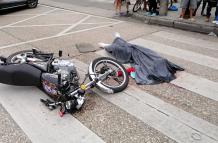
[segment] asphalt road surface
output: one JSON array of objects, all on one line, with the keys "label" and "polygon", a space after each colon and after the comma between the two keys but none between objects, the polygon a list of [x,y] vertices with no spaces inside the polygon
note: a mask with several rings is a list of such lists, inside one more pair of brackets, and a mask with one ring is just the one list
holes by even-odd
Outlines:
[{"label": "asphalt road surface", "polygon": [[[177,79],[169,83],[165,83],[156,85],[137,85],[131,78],[128,88],[123,92],[112,95],[107,95],[96,89],[94,94],[87,97],[87,101],[82,110],[71,115],[67,115],[62,118],[58,116],[58,110],[50,111],[39,102],[39,98],[48,98],[45,94],[35,87],[17,87],[0,84],[0,143],[14,143],[35,142],[39,143],[62,142],[82,142],[95,143],[99,142],[116,143],[216,143],[218,142],[218,49],[218,38],[195,33],[162,27],[147,25],[143,23],[133,21],[129,18],[114,19],[112,10],[105,11],[104,7],[85,7],[85,4],[91,3],[96,6],[97,2],[88,1],[74,1],[70,3],[64,1],[60,2],[55,2],[46,0],[42,0],[36,9],[22,9],[0,16],[0,55],[7,56],[16,51],[37,48],[44,51],[57,53],[60,48],[64,53],[64,58],[72,59],[77,67],[79,74],[83,77],[91,60],[101,56],[108,56],[103,49],[99,48],[98,43],[101,42],[110,43],[114,40],[113,32],[119,32],[123,38],[132,43],[140,45],[151,49],[157,52],[162,56],[175,63],[185,68],[185,71],[176,73]],[[96,48],[96,52],[82,54],[75,48],[75,44],[87,43],[91,44]],[[112,5],[107,0],[106,2],[98,2],[104,5]],[[107,18],[99,15],[107,13]],[[108,18],[109,14],[112,18]]]}]

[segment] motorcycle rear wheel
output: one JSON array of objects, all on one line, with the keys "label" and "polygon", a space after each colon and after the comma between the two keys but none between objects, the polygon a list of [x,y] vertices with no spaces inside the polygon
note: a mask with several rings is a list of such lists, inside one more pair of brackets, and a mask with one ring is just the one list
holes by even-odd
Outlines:
[{"label": "motorcycle rear wheel", "polygon": [[[17,64],[22,63],[25,61],[20,62],[22,61],[20,60],[25,60],[26,54],[33,54],[32,50],[25,50],[17,52],[16,52],[12,54],[7,57],[7,61],[5,62],[10,63],[16,63]],[[19,59],[18,57],[19,55]]]}]

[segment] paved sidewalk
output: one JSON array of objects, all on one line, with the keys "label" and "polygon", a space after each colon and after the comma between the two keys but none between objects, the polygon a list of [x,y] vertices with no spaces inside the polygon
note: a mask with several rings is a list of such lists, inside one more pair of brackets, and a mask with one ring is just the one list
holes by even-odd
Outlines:
[{"label": "paved sidewalk", "polygon": [[[203,33],[208,34],[211,32],[218,34],[218,25],[213,24],[212,22],[214,18],[215,8],[212,9],[211,13],[211,17],[210,22],[205,22],[206,17],[201,16],[200,11],[201,13],[201,5],[199,8],[195,17],[195,21],[193,22],[187,19],[181,20],[179,20],[179,15],[181,10],[180,5],[180,1],[177,3],[172,4],[175,5],[178,7],[178,11],[168,11],[168,15],[166,16],[159,16],[153,17],[145,16],[145,11],[140,11],[133,13],[133,15],[132,17],[143,21],[146,23],[151,24],[155,24],[170,27],[186,30],[191,31]],[[206,12],[207,6],[205,9],[205,14]]]}]

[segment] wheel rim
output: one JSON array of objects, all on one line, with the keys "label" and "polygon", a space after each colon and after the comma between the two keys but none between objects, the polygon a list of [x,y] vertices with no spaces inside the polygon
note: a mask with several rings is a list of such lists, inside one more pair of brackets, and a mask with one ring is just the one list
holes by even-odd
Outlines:
[{"label": "wheel rim", "polygon": [[31,7],[35,7],[37,3],[37,1],[35,0],[29,0],[28,2],[28,6]]},{"label": "wheel rim", "polygon": [[17,64],[21,63],[25,63],[26,61],[26,57],[27,59],[28,55],[32,55],[34,53],[30,52],[23,52],[25,53],[20,53],[16,55],[13,56],[10,61],[12,63],[17,63]]},{"label": "wheel rim", "polygon": [[[113,61],[109,60],[101,60],[97,62],[94,67],[94,73],[98,74],[97,75],[97,77],[100,73],[100,69],[106,65],[109,68],[113,70],[113,73],[107,77],[104,81],[101,81],[101,85],[102,84],[105,86],[112,88],[118,88],[120,87],[125,83],[126,79],[127,78],[124,70],[120,65]],[[118,76],[118,73],[122,73],[122,75],[120,76]]]}]

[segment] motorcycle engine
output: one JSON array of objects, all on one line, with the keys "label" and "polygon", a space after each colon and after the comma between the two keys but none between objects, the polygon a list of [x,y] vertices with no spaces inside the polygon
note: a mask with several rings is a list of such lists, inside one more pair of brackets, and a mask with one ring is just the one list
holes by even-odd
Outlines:
[{"label": "motorcycle engine", "polygon": [[[79,77],[76,69],[74,65],[71,61],[67,60],[58,59],[54,59],[52,63],[51,63],[53,71],[53,73],[47,73],[43,75],[44,82],[43,83],[43,87],[46,91],[49,94],[54,95],[58,93],[59,92],[61,92],[61,94],[67,93],[70,89],[71,91],[77,89],[79,86]],[[58,85],[58,79],[58,75],[61,75],[61,85]],[[60,87],[58,89],[57,85],[58,86]]]}]

